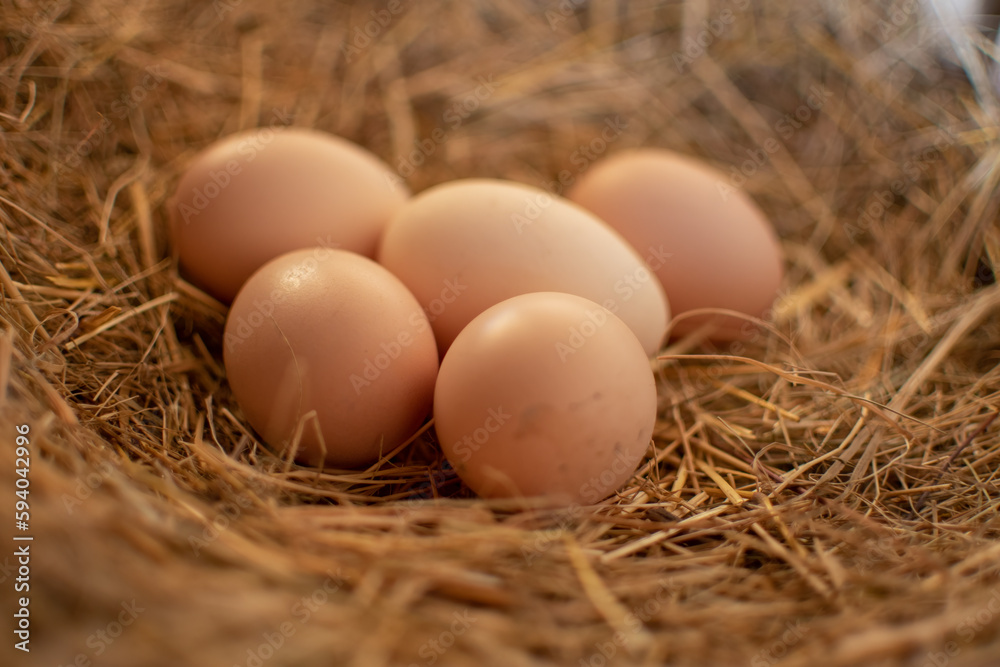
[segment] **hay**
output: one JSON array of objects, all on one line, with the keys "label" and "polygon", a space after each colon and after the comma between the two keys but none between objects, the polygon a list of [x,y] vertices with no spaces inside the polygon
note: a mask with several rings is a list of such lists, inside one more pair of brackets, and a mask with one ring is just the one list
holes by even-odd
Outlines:
[{"label": "hay", "polygon": [[[0,654],[6,665],[677,665],[996,665],[1000,654],[1000,445],[998,441],[1000,310],[996,97],[990,86],[990,44],[974,35],[962,69],[939,62],[942,31],[916,4],[766,3],[535,2],[367,3],[329,7],[319,2],[77,3],[3,4],[0,216],[3,220],[0,385],[4,522],[3,615],[16,610],[14,534],[31,534],[31,654],[16,652],[8,630]],[[188,159],[208,142],[244,127],[291,124],[319,127],[364,144],[406,175],[414,191],[460,176],[496,176],[543,184],[586,167],[604,124],[619,118],[628,126],[604,151],[655,144],[703,157],[756,197],[781,232],[789,266],[785,293],[747,344],[715,346],[696,337],[672,342],[659,363],[662,416],[647,461],[627,487],[606,503],[562,512],[479,501],[463,490],[427,433],[371,470],[318,472],[289,466],[262,446],[239,415],[220,366],[222,307],[178,279],[164,233],[163,203]],[[30,425],[30,530],[13,529],[17,424]]]}]

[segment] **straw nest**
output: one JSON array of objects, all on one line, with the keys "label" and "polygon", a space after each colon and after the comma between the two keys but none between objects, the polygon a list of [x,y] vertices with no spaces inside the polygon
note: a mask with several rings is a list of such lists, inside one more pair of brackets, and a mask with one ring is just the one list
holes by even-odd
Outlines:
[{"label": "straw nest", "polygon": [[[999,257],[997,117],[989,39],[943,28],[917,4],[624,2],[513,0],[482,2],[269,3],[245,0],[193,3],[52,2],[2,4],[2,286],[0,356],[3,534],[3,665],[346,665],[996,665],[1000,651],[1000,450],[997,415],[1000,289],[992,274]],[[226,384],[220,349],[225,309],[179,279],[165,233],[163,204],[189,158],[205,144],[241,128],[290,124],[317,127],[357,141],[385,159],[417,191],[444,180],[477,175],[545,184],[565,169],[576,175],[600,154],[640,145],[664,146],[706,159],[757,199],[782,234],[787,260],[786,286],[772,314],[742,343],[718,346],[696,338],[672,341],[658,362],[661,418],[645,462],[624,490],[598,505],[559,511],[482,502],[464,490],[439,453],[431,431],[368,471],[313,471],[283,462],[250,431]],[[30,527],[15,528],[17,425],[30,428]],[[30,596],[30,654],[15,650],[11,616]],[[15,549],[30,543],[30,593],[18,592]],[[628,125],[610,145],[594,141],[609,118]]]}]

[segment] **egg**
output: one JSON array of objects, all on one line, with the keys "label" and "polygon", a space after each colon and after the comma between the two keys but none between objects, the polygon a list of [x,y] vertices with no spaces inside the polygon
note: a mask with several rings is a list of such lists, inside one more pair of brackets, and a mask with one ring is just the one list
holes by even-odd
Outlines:
[{"label": "egg", "polygon": [[486,498],[541,497],[554,504],[595,503],[615,492],[632,476],[649,445],[657,415],[656,387],[646,351],[629,327],[619,317],[592,301],[567,293],[543,292],[515,296],[490,307],[473,319],[457,336],[442,361],[434,396],[434,425],[443,451],[460,478],[479,495]]},{"label": "egg", "polygon": [[[592,166],[573,185],[566,196],[586,208],[620,232],[647,261],[663,285],[675,317],[702,308],[727,309],[765,319],[783,280],[782,254],[777,234],[764,214],[743,191],[731,187],[727,176],[695,159],[662,149],[636,149],[618,153]],[[712,326],[710,337],[720,340],[736,339],[753,328],[745,319],[720,315],[679,319],[672,331],[681,335],[707,323]]]},{"label": "egg", "polygon": [[319,246],[349,250],[373,258],[383,226],[409,194],[396,175],[374,155],[351,142],[320,131],[291,127],[261,128],[228,136],[198,154],[184,173],[168,206],[172,241],[182,274],[191,282],[225,303],[231,302],[239,288],[255,270],[274,257],[299,248]]},{"label": "egg", "polygon": [[469,179],[449,182],[424,191],[403,205],[385,228],[379,251],[378,260],[404,282],[426,309],[442,355],[462,329],[485,309],[515,295],[543,291],[566,292],[593,300],[616,314],[635,332],[647,354],[655,353],[665,332],[669,308],[662,288],[639,256],[620,235],[584,209],[537,188],[508,181],[485,179]]},{"label": "egg", "polygon": [[398,279],[373,261],[352,252],[318,247],[297,250],[277,257],[258,269],[239,291],[227,316],[224,339],[224,362],[229,385],[247,420],[268,444],[285,454],[298,437],[295,459],[312,466],[359,467],[373,462],[414,434],[430,411],[438,365],[437,351],[431,328],[419,303]]}]

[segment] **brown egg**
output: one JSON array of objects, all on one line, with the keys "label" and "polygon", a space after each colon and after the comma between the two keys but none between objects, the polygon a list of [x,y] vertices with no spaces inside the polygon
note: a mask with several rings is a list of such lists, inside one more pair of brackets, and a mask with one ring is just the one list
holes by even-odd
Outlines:
[{"label": "brown egg", "polygon": [[604,308],[584,298],[564,293],[544,292],[517,296],[490,307],[474,319],[456,338],[443,359],[434,395],[435,428],[444,453],[463,481],[482,497],[543,497],[555,504],[594,503],[613,493],[630,478],[647,450],[657,417],[657,394],[649,360],[641,344],[624,322]]},{"label": "brown egg", "polygon": [[[591,211],[621,233],[646,260],[662,282],[675,317],[689,311],[704,308],[728,309],[756,317],[765,316],[775,299],[783,277],[782,255],[778,237],[766,217],[743,191],[732,188],[726,175],[692,158],[661,149],[640,149],[621,152],[591,167],[567,193],[567,197]],[[741,330],[753,331],[747,320],[731,317],[690,317],[678,321],[672,333],[685,333],[709,321],[715,324],[710,336],[720,340],[739,338]]]},{"label": "brown egg", "polygon": [[226,137],[201,152],[188,167],[168,205],[173,243],[185,278],[227,304],[247,278],[268,260],[294,249],[318,246],[350,250],[373,258],[383,226],[409,195],[397,177],[376,156],[351,142],[323,132],[301,128],[260,128]]},{"label": "brown egg", "polygon": [[662,287],[632,248],[619,234],[582,208],[532,186],[502,180],[472,179],[444,183],[421,193],[401,207],[384,231],[378,259],[407,285],[426,309],[442,354],[460,332],[474,317],[496,303],[520,294],[543,291],[567,292],[595,301],[616,314],[633,330],[648,354],[654,354],[664,336],[669,309]]},{"label": "brown egg", "polygon": [[348,251],[311,247],[282,255],[255,271],[234,300],[225,327],[224,358],[229,384],[247,420],[267,443],[284,453],[300,427],[301,433],[296,459],[312,465],[355,467],[370,464],[414,434],[430,410],[439,358],[431,328],[418,302],[398,279],[373,261]]}]

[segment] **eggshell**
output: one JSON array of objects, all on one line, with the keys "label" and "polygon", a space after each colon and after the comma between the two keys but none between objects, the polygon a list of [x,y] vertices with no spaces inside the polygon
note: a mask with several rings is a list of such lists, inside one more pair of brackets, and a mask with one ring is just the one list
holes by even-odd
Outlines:
[{"label": "eggshell", "polygon": [[427,310],[442,355],[465,325],[488,307],[519,294],[542,291],[566,292],[593,300],[617,314],[636,334],[648,355],[656,351],[665,331],[669,310],[662,288],[632,248],[620,235],[582,208],[537,188],[502,180],[470,179],[441,184],[419,194],[402,206],[384,230],[378,260],[401,279]]},{"label": "eggshell", "polygon": [[439,358],[430,326],[420,306],[401,282],[373,261],[348,251],[312,247],[284,254],[264,265],[250,277],[233,302],[225,327],[224,360],[230,386],[247,420],[268,444],[284,452],[301,422],[301,439],[296,459],[312,465],[354,467],[369,464],[413,435],[430,410]]},{"label": "eggshell", "polygon": [[[774,302],[783,277],[782,255],[778,238],[767,218],[743,191],[731,187],[728,176],[692,158],[661,149],[637,149],[619,153],[592,166],[567,193],[567,197],[590,210],[621,233],[645,258],[662,283],[675,316],[700,308],[730,309],[756,317],[763,317]],[[737,317],[690,317],[677,322],[673,333],[685,333],[711,320],[715,327],[710,335],[718,340],[736,339],[749,323]]]},{"label": "eggshell", "polygon": [[182,273],[189,281],[228,304],[246,279],[268,260],[294,249],[318,246],[350,250],[373,258],[383,226],[409,195],[397,177],[376,156],[351,142],[323,132],[299,127],[261,128],[229,136],[213,144],[196,156],[182,177],[168,206],[172,238]]},{"label": "eggshell", "polygon": [[628,326],[612,313],[587,299],[564,293],[545,292],[520,295],[496,304],[477,316],[456,338],[443,359],[434,395],[435,428],[444,453],[463,481],[482,497],[542,497],[559,504],[594,503],[614,492],[631,477],[647,450],[657,417],[657,393],[647,354]]}]

